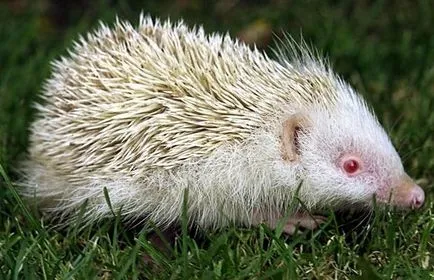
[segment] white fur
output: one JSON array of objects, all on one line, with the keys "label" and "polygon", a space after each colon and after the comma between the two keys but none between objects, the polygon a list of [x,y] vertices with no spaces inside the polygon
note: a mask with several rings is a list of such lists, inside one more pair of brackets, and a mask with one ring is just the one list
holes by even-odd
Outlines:
[{"label": "white fur", "polygon": [[[161,225],[168,225],[178,220],[181,214],[184,189],[189,189],[188,211],[191,221],[204,227],[219,227],[232,223],[250,225],[254,209],[270,216],[276,211],[283,212],[292,206],[296,193],[309,209],[341,207],[368,200],[375,192],[380,179],[394,177],[403,172],[400,160],[384,131],[360,97],[334,74],[323,61],[317,60],[303,47],[298,57],[287,57],[281,52],[280,62],[269,59],[266,55],[224,35],[206,35],[201,27],[189,29],[181,22],[175,23],[154,21],[149,17],[142,17],[136,29],[126,22],[117,22],[112,29],[104,25],[75,44],[69,55],[55,62],[52,76],[46,84],[43,94],[45,104],[38,105],[39,119],[32,124],[28,161],[24,162],[22,169],[25,175],[23,194],[35,197],[46,212],[69,217],[87,200],[88,205],[86,216],[88,222],[111,214],[102,190],[107,188],[114,211],[122,209],[122,216],[131,219],[150,219]],[[293,163],[282,161],[280,138],[283,120],[296,113],[303,113],[310,123],[300,136],[301,159]],[[371,159],[379,175],[353,180],[345,178],[335,163],[338,153],[349,149]]]}]

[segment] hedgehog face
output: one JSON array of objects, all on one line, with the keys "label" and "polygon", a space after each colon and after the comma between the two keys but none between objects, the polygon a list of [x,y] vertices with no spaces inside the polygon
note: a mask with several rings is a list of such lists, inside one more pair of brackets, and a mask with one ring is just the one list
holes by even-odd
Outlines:
[{"label": "hedgehog face", "polygon": [[372,204],[374,195],[379,203],[389,203],[405,208],[418,208],[423,204],[424,198],[423,190],[413,182],[403,169],[400,158],[385,132],[372,114],[363,103],[356,103],[357,110],[351,104],[340,104],[333,110],[321,108],[309,111],[306,115],[301,114],[290,117],[284,124],[283,139],[293,139],[282,145],[284,150],[289,152],[283,158],[287,160],[298,161],[305,171],[304,178],[304,184],[300,192],[300,198],[317,206],[341,208],[356,203]]}]

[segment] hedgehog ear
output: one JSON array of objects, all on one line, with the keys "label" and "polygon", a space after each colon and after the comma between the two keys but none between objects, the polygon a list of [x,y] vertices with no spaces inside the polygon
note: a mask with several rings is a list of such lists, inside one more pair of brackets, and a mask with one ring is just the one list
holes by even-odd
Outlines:
[{"label": "hedgehog ear", "polygon": [[292,162],[298,160],[300,155],[299,146],[299,140],[298,138],[301,132],[307,128],[308,124],[306,119],[303,115],[299,114],[295,114],[286,119],[283,123],[283,128],[281,138],[281,146],[282,160]]}]

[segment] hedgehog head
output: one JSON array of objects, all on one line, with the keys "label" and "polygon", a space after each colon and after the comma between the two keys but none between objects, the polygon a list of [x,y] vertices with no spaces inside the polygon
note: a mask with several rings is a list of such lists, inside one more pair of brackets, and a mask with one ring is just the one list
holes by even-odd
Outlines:
[{"label": "hedgehog head", "polygon": [[373,196],[380,203],[395,205],[404,208],[419,208],[424,202],[424,192],[419,186],[415,184],[405,172],[400,158],[386,133],[360,96],[341,80],[336,79],[334,99],[325,106],[323,102],[312,102],[307,110],[289,116],[283,123],[282,148],[284,160],[293,161],[301,165],[303,172],[302,178],[303,182],[299,191],[300,198],[312,207],[328,206],[333,205],[339,208],[347,207],[359,202],[368,206],[374,201]]}]

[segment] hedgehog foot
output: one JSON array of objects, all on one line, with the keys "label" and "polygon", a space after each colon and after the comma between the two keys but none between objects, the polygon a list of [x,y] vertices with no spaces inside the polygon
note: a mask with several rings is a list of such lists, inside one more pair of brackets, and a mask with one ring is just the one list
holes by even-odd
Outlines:
[{"label": "hedgehog foot", "polygon": [[302,228],[312,230],[316,229],[318,227],[326,221],[326,217],[318,215],[311,215],[307,213],[296,213],[295,215],[289,218],[283,229],[284,232],[288,234],[292,235],[296,232],[297,228]]},{"label": "hedgehog foot", "polygon": [[[283,228],[283,232],[287,234],[292,235],[296,232],[298,228],[302,228],[310,230],[313,230],[317,228],[326,221],[326,217],[318,215],[312,215],[308,213],[304,212],[297,212],[288,218]],[[272,229],[276,229],[279,222],[283,217],[279,212],[274,215],[270,215],[266,220],[259,212],[255,211],[253,216],[252,223],[254,225],[264,224]]]},{"label": "hedgehog foot", "polygon": [[[172,226],[158,232],[152,232],[148,237],[148,241],[153,249],[157,251],[163,257],[168,257],[168,258],[172,257],[174,245],[179,234],[179,228]],[[151,254],[146,253],[143,257],[145,264],[151,268],[155,272],[161,273],[160,269],[163,269],[157,265],[158,263]]]}]

